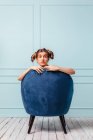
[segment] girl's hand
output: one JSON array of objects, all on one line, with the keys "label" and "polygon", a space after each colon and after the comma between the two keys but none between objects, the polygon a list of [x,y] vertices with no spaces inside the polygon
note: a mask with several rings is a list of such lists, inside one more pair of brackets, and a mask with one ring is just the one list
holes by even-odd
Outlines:
[{"label": "girl's hand", "polygon": [[57,66],[50,65],[48,66],[44,66],[44,68],[45,68],[49,71],[59,71],[59,67]]},{"label": "girl's hand", "polygon": [[45,69],[43,67],[39,66],[31,66],[31,69],[35,70],[39,73],[43,73],[41,72]]}]

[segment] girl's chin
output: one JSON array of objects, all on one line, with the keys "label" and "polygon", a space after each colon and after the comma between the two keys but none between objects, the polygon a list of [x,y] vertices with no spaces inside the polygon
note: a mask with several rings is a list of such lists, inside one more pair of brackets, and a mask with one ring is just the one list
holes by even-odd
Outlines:
[{"label": "girl's chin", "polygon": [[43,67],[47,65],[48,64],[39,64]]},{"label": "girl's chin", "polygon": [[41,65],[43,67],[47,65]]}]

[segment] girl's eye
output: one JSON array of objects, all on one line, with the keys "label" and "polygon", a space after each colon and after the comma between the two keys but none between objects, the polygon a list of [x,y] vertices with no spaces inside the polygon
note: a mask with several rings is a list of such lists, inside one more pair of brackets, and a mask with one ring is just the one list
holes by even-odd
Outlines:
[{"label": "girl's eye", "polygon": [[47,54],[45,57],[47,58]]},{"label": "girl's eye", "polygon": [[37,56],[40,58],[42,56]]},{"label": "girl's eye", "polygon": [[[42,56],[38,56],[40,59]],[[45,56],[43,57],[47,58],[47,56]]]}]

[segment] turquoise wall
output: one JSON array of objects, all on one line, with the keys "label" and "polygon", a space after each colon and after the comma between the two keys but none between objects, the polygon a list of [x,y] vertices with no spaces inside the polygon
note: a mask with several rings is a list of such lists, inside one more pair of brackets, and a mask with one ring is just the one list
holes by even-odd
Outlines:
[{"label": "turquoise wall", "polygon": [[70,67],[76,70],[76,75],[71,75],[74,81],[74,94],[71,106],[67,116],[77,117],[88,116],[93,117],[93,60],[92,62],[93,56],[93,2],[89,0],[4,0],[2,1],[0,0],[0,116],[30,116],[25,111],[23,105],[21,97],[21,91],[20,84],[21,82],[17,80],[18,77],[24,70],[33,65],[37,65],[36,61],[33,64],[30,60],[31,54],[38,49],[44,47],[50,49],[54,52],[55,56],[55,60],[50,60],[49,64],[57,65],[65,67]]}]

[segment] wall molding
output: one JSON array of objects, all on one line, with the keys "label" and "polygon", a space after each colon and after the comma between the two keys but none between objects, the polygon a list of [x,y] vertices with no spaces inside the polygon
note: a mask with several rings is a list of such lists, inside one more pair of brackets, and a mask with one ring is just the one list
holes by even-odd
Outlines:
[{"label": "wall molding", "polygon": [[93,2],[92,4],[40,4],[40,6],[93,6]]},{"label": "wall molding", "polygon": [[[0,84],[20,84],[20,80],[19,82],[10,82],[12,83],[8,82],[4,82],[6,83],[2,82]],[[78,84],[84,84],[88,85],[89,84],[93,84],[93,82],[87,82],[89,83],[85,82],[81,82],[83,83],[77,82],[79,83],[73,83],[77,85]]]},{"label": "wall molding", "polygon": [[[1,66],[0,70],[19,70],[28,69],[26,68],[16,68],[18,67],[15,68],[11,67],[13,68],[6,67],[8,68],[2,67]],[[93,68],[83,68],[77,67],[79,68],[73,68],[76,70],[93,70]]]},{"label": "wall molding", "polygon": [[[93,107],[70,107],[70,109],[93,109]],[[1,109],[25,109],[23,108],[0,108]]]},{"label": "wall molding", "polygon": [[[8,108],[2,109],[4,108],[0,109],[0,117],[8,117],[6,116],[11,117],[28,117],[31,115],[27,113],[24,108]],[[69,117],[84,117],[82,118],[89,117],[93,117],[93,108],[70,108],[67,114],[65,114],[66,118]]]}]

